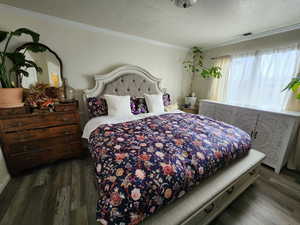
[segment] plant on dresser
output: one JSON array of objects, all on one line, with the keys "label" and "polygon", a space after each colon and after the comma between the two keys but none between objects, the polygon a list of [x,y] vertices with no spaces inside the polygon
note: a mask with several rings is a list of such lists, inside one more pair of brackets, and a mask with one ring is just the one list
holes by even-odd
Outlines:
[{"label": "plant on dresser", "polygon": [[0,135],[4,154],[9,172],[13,175],[17,175],[23,171],[37,166],[47,164],[62,159],[81,156],[84,152],[81,142],[81,133],[79,115],[77,108],[77,102],[66,104],[67,105],[61,104],[56,107],[56,112],[32,113],[25,110],[18,109],[18,112],[14,112],[14,108],[10,114],[6,109],[3,115],[0,109],[0,127],[1,131]]},{"label": "plant on dresser", "polygon": [[[9,32],[0,30],[0,44],[6,40],[2,51],[0,51],[0,81],[1,85],[0,94],[0,108],[9,107],[18,107],[22,105],[23,90],[20,86],[20,82],[19,81],[22,76],[29,76],[29,72],[25,70],[29,68],[34,68],[39,74],[43,70],[33,61],[25,58],[25,53],[17,52],[8,52],[9,45],[13,37],[17,37],[25,34],[31,36],[34,44],[30,46],[25,50],[29,50],[33,52],[42,52],[47,49],[41,47],[37,44],[39,41],[39,34],[29,29],[25,28],[20,28],[16,30]],[[11,64],[8,63],[8,59],[9,60]]]}]

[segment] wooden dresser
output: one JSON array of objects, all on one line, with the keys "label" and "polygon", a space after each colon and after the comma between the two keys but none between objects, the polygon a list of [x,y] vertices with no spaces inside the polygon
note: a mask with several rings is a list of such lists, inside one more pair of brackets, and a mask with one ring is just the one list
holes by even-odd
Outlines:
[{"label": "wooden dresser", "polygon": [[76,105],[75,107],[68,104],[69,105],[56,107],[60,112],[40,112],[32,113],[26,112],[0,116],[0,125],[1,131],[0,135],[2,148],[8,169],[11,175],[16,175],[25,170],[41,165],[50,163],[62,159],[81,156],[84,152],[82,147],[81,140],[80,120]]}]

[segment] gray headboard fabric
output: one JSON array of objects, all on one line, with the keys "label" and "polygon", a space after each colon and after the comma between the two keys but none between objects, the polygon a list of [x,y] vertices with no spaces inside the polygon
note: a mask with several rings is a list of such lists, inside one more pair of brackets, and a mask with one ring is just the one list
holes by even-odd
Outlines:
[{"label": "gray headboard fabric", "polygon": [[149,80],[137,74],[132,73],[128,73],[116,79],[108,84],[104,87],[103,94],[105,94],[122,95],[120,96],[128,95],[136,97],[142,97],[144,93],[153,94],[157,93],[158,91],[156,84]]},{"label": "gray headboard fabric", "polygon": [[84,91],[84,98],[95,97],[99,97],[105,94],[120,95],[120,96],[129,95],[135,97],[143,97],[144,94],[158,94],[163,92],[160,86],[161,79],[155,77],[148,72],[144,69],[140,67],[132,65],[126,65],[116,69],[109,73],[104,75],[95,75],[94,77],[96,84],[93,89],[88,89]]}]

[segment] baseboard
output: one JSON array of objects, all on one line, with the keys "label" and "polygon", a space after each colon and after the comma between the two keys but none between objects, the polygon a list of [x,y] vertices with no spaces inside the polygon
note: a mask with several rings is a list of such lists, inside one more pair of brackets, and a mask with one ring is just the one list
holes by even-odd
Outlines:
[{"label": "baseboard", "polygon": [[9,175],[5,176],[2,180],[1,178],[0,189],[0,195],[8,183],[10,179],[10,176]]}]

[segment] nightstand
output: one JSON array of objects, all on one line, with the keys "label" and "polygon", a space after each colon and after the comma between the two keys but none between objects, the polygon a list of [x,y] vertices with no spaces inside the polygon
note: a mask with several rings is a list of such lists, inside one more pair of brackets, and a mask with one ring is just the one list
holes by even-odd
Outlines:
[{"label": "nightstand", "polygon": [[196,108],[181,108],[181,111],[188,113],[194,114],[198,114],[198,109]]}]

